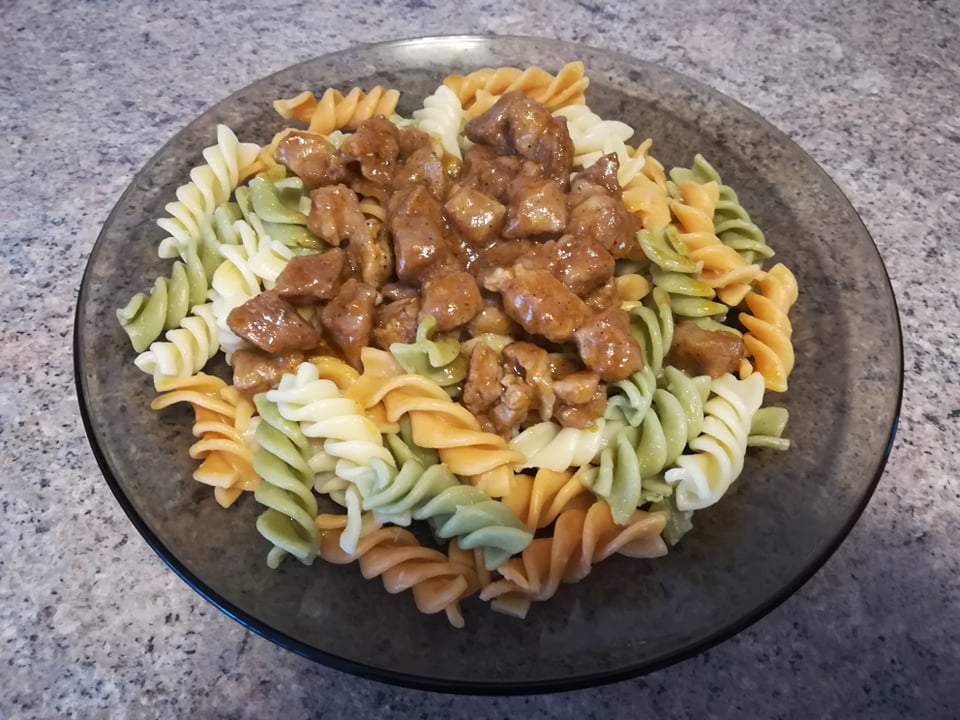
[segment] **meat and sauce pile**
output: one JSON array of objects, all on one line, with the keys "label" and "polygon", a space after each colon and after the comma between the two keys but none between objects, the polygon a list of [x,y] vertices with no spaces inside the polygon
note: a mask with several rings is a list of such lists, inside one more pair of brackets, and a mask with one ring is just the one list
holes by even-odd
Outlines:
[{"label": "meat and sauce pile", "polygon": [[[520,423],[553,418],[566,427],[586,428],[606,409],[606,383],[622,380],[643,367],[643,351],[630,331],[628,314],[622,309],[614,276],[616,259],[644,260],[636,237],[640,221],[622,205],[616,154],[607,155],[582,172],[572,175],[574,150],[565,121],[520,92],[511,92],[464,128],[472,144],[460,162],[422,131],[398,127],[380,115],[365,121],[336,148],[322,136],[299,131],[289,132],[278,145],[274,158],[312,189],[308,228],[332,247],[322,253],[292,258],[272,288],[229,313],[229,328],[256,348],[233,354],[234,384],[251,393],[269,388],[307,356],[334,353],[359,369],[361,348],[372,345],[388,351],[392,343],[413,343],[419,322],[432,315],[440,333],[463,341],[486,333],[515,339],[499,352],[481,341],[473,345],[461,400],[486,429],[506,436]],[[677,342],[696,358],[721,358],[707,370],[715,375],[732,369],[744,351],[730,347],[730,335],[720,341],[724,352],[703,351],[706,331],[680,325]],[[382,218],[364,216],[360,198],[374,198],[385,212]],[[297,306],[315,305],[318,321],[306,321]]]}]

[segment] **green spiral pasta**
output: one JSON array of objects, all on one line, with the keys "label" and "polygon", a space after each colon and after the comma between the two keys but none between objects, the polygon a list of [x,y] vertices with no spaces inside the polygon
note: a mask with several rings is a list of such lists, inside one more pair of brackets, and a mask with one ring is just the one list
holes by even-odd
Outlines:
[{"label": "green spiral pasta", "polygon": [[711,181],[716,182],[719,187],[719,200],[715,208],[713,220],[715,228],[714,232],[723,243],[736,250],[749,265],[759,259],[765,259],[773,256],[774,252],[767,244],[763,233],[740,203],[736,192],[729,186],[724,184],[719,174],[706,160],[702,155],[697,154],[694,158],[691,168],[674,168],[670,173],[672,182],[667,185],[673,197],[678,197],[677,184],[688,182],[703,184]]},{"label": "green spiral pasta", "polygon": [[643,229],[636,235],[642,250],[651,263],[651,276],[654,286],[668,292],[673,314],[682,318],[725,317],[728,310],[727,306],[714,300],[716,295],[715,290],[694,276],[701,271],[702,263],[691,261],[686,254],[686,247],[673,226],[660,230]]},{"label": "green spiral pasta", "polygon": [[711,386],[712,398],[704,405],[705,417],[701,434],[689,441],[690,452],[675,459],[677,467],[667,470],[663,478],[675,488],[677,507],[682,510],[698,510],[716,503],[741,472],[753,418],[762,403],[764,392],[764,378],[756,372],[743,380],[739,380],[729,373],[713,380]]},{"label": "green spiral pasta", "polygon": [[186,252],[186,262],[175,261],[169,278],[162,277],[158,278],[149,294],[138,293],[122,308],[116,311],[117,318],[137,352],[143,352],[163,331],[177,327],[187,314],[190,307],[203,303],[206,298],[207,282],[203,266],[195,251],[191,249]]},{"label": "green spiral pasta", "polygon": [[274,546],[268,554],[267,565],[275,569],[288,553],[305,564],[311,564],[318,552],[318,533],[315,523],[318,507],[312,488],[314,474],[304,455],[309,443],[297,423],[286,420],[280,414],[276,404],[269,401],[263,392],[253,399],[260,417],[255,436],[258,448],[253,457],[253,467],[263,481],[255,492],[255,500],[268,508],[257,519],[257,530]]},{"label": "green spiral pasta", "polygon": [[466,376],[468,368],[468,359],[462,354],[460,344],[456,339],[438,337],[436,320],[431,316],[426,316],[420,322],[417,329],[415,343],[393,343],[390,347],[390,352],[407,372],[418,374],[445,388],[452,388],[460,383]]},{"label": "green spiral pasta", "polygon": [[219,350],[218,326],[210,303],[194,306],[191,314],[182,319],[179,327],[169,330],[165,336],[165,341],[156,341],[150,344],[149,348],[137,356],[134,361],[136,366],[145,373],[153,375],[157,387],[164,378],[185,377],[198,373]]},{"label": "green spiral pasta", "polygon": [[672,303],[669,293],[663,287],[655,287],[643,302],[632,307],[628,311],[631,332],[641,346],[646,367],[651,368],[656,376],[661,373],[664,359],[671,348],[674,329],[674,319]]},{"label": "green spiral pasta", "polygon": [[[417,520],[429,520],[438,538],[447,539],[457,538],[462,549],[482,548],[484,555],[484,563],[488,570],[495,570],[511,556],[522,551],[532,541],[533,535],[510,508],[500,501],[491,498],[481,490],[470,485],[456,484],[445,489],[426,503],[412,512],[412,517]],[[443,465],[433,467],[442,468],[448,472]]]},{"label": "green spiral pasta", "polygon": [[632,426],[638,426],[644,419],[650,408],[654,393],[657,387],[657,376],[648,362],[643,368],[624,380],[609,384],[608,390],[608,400],[604,416],[608,420],[621,420]]},{"label": "green spiral pasta", "polygon": [[[656,476],[674,463],[687,446],[688,441],[699,436],[704,420],[704,403],[710,390],[710,377],[690,378],[669,365],[664,370],[662,381],[665,386],[656,388],[649,396],[649,411],[643,413],[640,423],[629,423],[639,412],[624,420],[610,420],[605,427],[606,445],[599,454],[598,466],[581,473],[581,481],[597,495],[609,503],[615,522],[623,523],[642,502],[658,501],[671,494],[671,487]],[[649,374],[641,371],[631,378],[638,391],[636,404],[642,406],[650,389]]]},{"label": "green spiral pasta", "polygon": [[789,413],[786,408],[771,406],[759,409],[753,417],[747,442],[747,447],[756,447],[784,451],[788,450],[790,446],[790,440],[782,437],[789,418]]},{"label": "green spiral pasta", "polygon": [[284,166],[277,166],[252,178],[249,183],[236,189],[236,199],[245,219],[251,223],[251,216],[255,214],[260,220],[264,234],[288,247],[319,248],[324,244],[306,228],[311,207],[309,193],[299,177],[286,177]]}]

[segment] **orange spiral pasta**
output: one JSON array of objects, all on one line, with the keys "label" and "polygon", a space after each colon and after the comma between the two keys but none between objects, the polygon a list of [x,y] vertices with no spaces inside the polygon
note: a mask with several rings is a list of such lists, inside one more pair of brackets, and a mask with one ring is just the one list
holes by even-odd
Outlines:
[{"label": "orange spiral pasta", "polygon": [[355,86],[345,95],[334,89],[327,89],[318,101],[310,91],[301,93],[293,98],[275,101],[273,106],[279,114],[286,119],[296,119],[308,124],[308,132],[327,135],[336,130],[354,130],[360,123],[377,115],[389,116],[393,114],[400,96],[399,91],[376,86],[366,92]]},{"label": "orange spiral pasta", "polygon": [[523,474],[516,474],[512,480],[509,491],[501,500],[533,531],[546,527],[556,520],[561,513],[569,509],[578,508],[586,509],[596,499],[581,481],[578,473],[552,471],[541,467],[533,477]]},{"label": "orange spiral pasta", "polygon": [[348,564],[357,560],[364,579],[381,578],[387,592],[394,594],[411,589],[418,610],[426,615],[444,611],[453,627],[462,628],[464,623],[459,604],[462,599],[475,593],[480,587],[474,552],[462,550],[456,542],[450,542],[448,554],[422,546],[410,531],[394,526],[379,528],[361,537],[354,552],[348,553],[341,548],[340,536],[346,524],[346,517],[341,515],[319,515],[317,521],[320,537],[319,555],[328,562],[335,564]]},{"label": "orange spiral pasta", "polygon": [[746,294],[745,301],[751,312],[739,314],[740,323],[749,331],[742,338],[753,359],[753,367],[746,360],[741,366],[741,378],[748,376],[754,369],[763,376],[766,388],[773,391],[782,392],[787,390],[787,379],[794,366],[795,357],[792,342],[792,326],[788,317],[788,311],[798,298],[798,286],[794,274],[780,262],[770,269],[757,284],[759,290]]},{"label": "orange spiral pasta", "polygon": [[404,415],[409,415],[414,441],[419,447],[437,449],[441,459],[454,474],[468,477],[481,475],[523,461],[522,454],[509,449],[505,440],[495,434],[483,431],[473,414],[463,406],[453,401],[443,388],[423,376],[405,373],[391,354],[374,348],[365,348],[362,353],[363,375],[346,391],[346,396],[355,400],[367,410],[382,402],[388,422],[396,422]]},{"label": "orange spiral pasta", "polygon": [[495,104],[499,97],[508,92],[520,90],[533,99],[544,104],[550,111],[567,105],[584,103],[584,92],[589,84],[582,62],[571,62],[564,66],[555,76],[539,67],[523,69],[508,67],[481,69],[465,75],[451,75],[444,79],[444,84],[455,92],[463,105],[466,119],[477,117]]},{"label": "orange spiral pasta", "polygon": [[677,189],[681,199],[670,201],[670,209],[678,221],[679,237],[686,247],[691,260],[703,263],[703,268],[697,279],[716,289],[720,300],[731,306],[739,304],[750,290],[750,283],[763,274],[760,266],[750,264],[734,249],[722,243],[715,233],[713,218],[716,205],[719,199],[719,186],[715,181],[702,184],[690,182],[677,184]]},{"label": "orange spiral pasta", "polygon": [[634,157],[644,157],[645,162],[642,169],[622,189],[622,199],[625,207],[640,218],[642,226],[646,229],[663,229],[670,223],[671,218],[666,178],[662,164],[648,153],[653,141],[648,138],[632,153]]},{"label": "orange spiral pasta", "polygon": [[480,594],[481,599],[492,600],[494,609],[521,617],[525,616],[531,602],[548,600],[556,593],[561,582],[576,582],[588,575],[593,565],[616,553],[635,558],[652,558],[664,556],[668,550],[660,535],[667,523],[667,513],[636,510],[622,527],[614,522],[608,504],[598,499],[586,509],[572,508],[562,512],[557,516],[552,536],[534,539],[518,558],[512,558],[497,569],[502,578],[484,585]]},{"label": "orange spiral pasta", "polygon": [[193,474],[194,480],[214,487],[216,500],[222,507],[228,507],[245,491],[255,490],[260,480],[252,468],[252,452],[244,434],[254,413],[254,406],[242,396],[238,390],[217,377],[200,373],[191,377],[163,380],[159,389],[162,393],[151,402],[151,409],[159,410],[179,402],[189,402],[193,408],[197,419],[191,432],[200,439],[189,448],[190,457],[203,461]]}]

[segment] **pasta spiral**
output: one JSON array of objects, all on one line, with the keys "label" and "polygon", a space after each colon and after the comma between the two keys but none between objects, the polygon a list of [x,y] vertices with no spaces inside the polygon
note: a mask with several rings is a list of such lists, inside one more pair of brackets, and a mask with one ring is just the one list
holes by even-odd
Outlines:
[{"label": "pasta spiral", "polygon": [[674,330],[673,312],[669,293],[663,287],[656,287],[643,303],[637,303],[628,309],[631,331],[643,350],[645,366],[652,370],[654,374],[659,374],[662,370],[664,359],[671,348]]},{"label": "pasta spiral", "polygon": [[739,304],[750,288],[750,283],[762,273],[759,265],[749,265],[737,251],[721,242],[714,233],[713,214],[719,195],[718,184],[712,181],[702,185],[695,183],[682,183],[675,187],[681,199],[671,201],[670,207],[679,224],[680,230],[679,240],[686,246],[688,258],[703,265],[697,279],[716,289],[719,297],[725,304],[733,306]]},{"label": "pasta spiral", "polygon": [[729,373],[713,380],[711,387],[713,397],[704,405],[705,416],[702,433],[689,442],[689,448],[696,453],[682,455],[676,459],[676,467],[666,471],[665,480],[675,488],[676,505],[681,510],[698,510],[716,503],[742,471],[747,442],[753,417],[761,405],[764,391],[763,379],[758,373],[740,381]]},{"label": "pasta spiral", "polygon": [[516,90],[520,90],[533,99],[543,104],[552,111],[567,105],[584,103],[584,92],[589,84],[582,62],[571,62],[564,66],[555,76],[539,67],[523,69],[508,67],[479,69],[466,75],[449,75],[443,83],[456,93],[465,111],[468,120],[478,116],[493,106],[502,94]]},{"label": "pasta spiral", "polygon": [[149,294],[137,293],[124,308],[116,310],[117,318],[137,352],[143,352],[165,330],[176,328],[188,313],[190,307],[203,303],[207,293],[207,278],[202,264],[194,249],[187,249],[185,263],[178,260],[174,264],[169,278],[162,277],[158,278]]},{"label": "pasta spiral", "polygon": [[367,410],[382,403],[388,420],[395,423],[405,415],[409,415],[414,443],[420,447],[437,449],[442,461],[454,474],[465,477],[480,475],[520,461],[523,455],[508,448],[504,438],[482,430],[471,412],[450,398],[443,388],[421,376],[403,373],[403,369],[389,353],[372,348],[365,348],[361,356],[364,372],[346,393]]},{"label": "pasta spiral", "polygon": [[569,105],[555,111],[555,115],[564,117],[567,121],[567,128],[574,146],[574,164],[587,169],[606,154],[615,153],[619,161],[618,179],[621,187],[626,186],[641,172],[645,162],[644,155],[634,155],[625,143],[635,132],[630,126],[618,121],[604,120],[594,113],[585,105]]},{"label": "pasta spiral", "polygon": [[240,143],[231,129],[224,125],[217,125],[217,144],[203,150],[203,156],[207,164],[196,167],[190,172],[191,181],[176,190],[177,201],[166,205],[165,209],[171,217],[159,219],[156,223],[170,235],[160,243],[159,254],[161,258],[186,257],[190,248],[200,256],[199,244],[212,232],[211,223],[216,208],[229,200],[231,194],[245,177],[251,166],[256,160],[261,147],[252,143]]},{"label": "pasta spiral", "polygon": [[697,262],[688,256],[687,249],[675,227],[670,226],[662,230],[641,230],[637,236],[641,249],[652,264],[651,275],[655,287],[660,288],[669,294],[671,309],[675,315],[686,318],[696,318],[716,316],[724,317],[728,310],[727,306],[714,300],[717,292],[706,283],[696,277],[702,268],[702,262]]},{"label": "pasta spiral", "polygon": [[692,182],[699,183],[715,182],[719,187],[719,198],[713,215],[714,231],[721,241],[741,254],[747,264],[770,257],[775,253],[767,244],[763,233],[757,225],[751,220],[749,215],[740,203],[737,193],[729,186],[724,184],[719,174],[706,160],[702,155],[697,154],[690,169],[676,168],[671,170],[670,177],[675,184]]},{"label": "pasta spiral", "polygon": [[535,468],[544,468],[558,472],[587,464],[600,453],[606,442],[604,428],[605,420],[600,417],[593,427],[585,429],[562,427],[554,421],[543,421],[530,426],[517,435],[510,443],[510,449],[520,454],[523,459],[516,464],[516,469]]},{"label": "pasta spiral", "polygon": [[253,405],[233,387],[217,377],[200,373],[191,377],[166,380],[160,385],[162,393],[151,402],[151,409],[159,410],[180,402],[188,402],[193,408],[196,420],[191,432],[200,439],[189,448],[189,457],[203,461],[192,475],[196,481],[213,486],[217,502],[223,507],[230,507],[243,491],[255,490],[261,481],[252,468],[252,452],[244,435],[254,413]]},{"label": "pasta spiral", "polygon": [[148,349],[137,356],[134,361],[137,367],[144,372],[154,377],[155,386],[159,387],[164,378],[186,377],[198,373],[215,354],[219,349],[217,322],[210,303],[193,307],[192,314],[183,319],[178,327],[168,331],[165,336],[166,340],[152,342]]},{"label": "pasta spiral", "polygon": [[418,610],[426,615],[444,611],[453,627],[462,628],[464,623],[459,601],[477,591],[479,583],[472,554],[451,543],[448,554],[422,546],[411,532],[398,527],[389,527],[377,529],[362,537],[352,552],[344,551],[340,536],[346,521],[340,516],[322,516],[317,520],[320,525],[320,556],[329,563],[346,564],[357,560],[364,578],[369,579],[380,577],[388,593],[395,594],[411,589]]},{"label": "pasta spiral", "polygon": [[453,337],[438,337],[436,320],[431,316],[427,316],[418,324],[415,342],[410,344],[398,343],[391,344],[390,352],[407,372],[418,374],[442,387],[454,386],[462,381],[466,376],[468,368],[468,359],[461,351],[460,343]]},{"label": "pasta spiral", "polygon": [[758,284],[759,292],[750,292],[744,299],[751,313],[740,313],[739,320],[748,331],[743,337],[743,341],[752,357],[756,371],[763,376],[766,388],[773,391],[782,392],[787,390],[787,381],[795,361],[792,339],[792,327],[787,313],[798,298],[798,288],[795,275],[780,262],[770,269]]},{"label": "pasta spiral", "polygon": [[665,228],[671,221],[667,184],[663,166],[653,157],[648,154],[653,140],[647,139],[631,153],[636,157],[645,158],[641,170],[627,184],[622,186],[622,199],[625,207],[640,218],[643,229],[658,230]]},{"label": "pasta spiral", "polygon": [[636,558],[654,558],[667,554],[666,546],[660,536],[666,523],[667,513],[636,510],[624,525],[615,524],[607,503],[598,500],[585,510],[576,508],[566,510],[557,517],[552,536],[534,539],[518,558],[511,559],[498,569],[503,578],[483,586],[480,599],[493,601],[493,609],[524,618],[532,602],[545,601],[557,593],[561,582],[576,582],[588,575],[593,565],[616,553]]},{"label": "pasta spiral", "polygon": [[464,112],[458,97],[447,85],[441,85],[433,94],[425,99],[423,108],[413,112],[413,118],[416,122],[416,127],[432,136],[440,142],[444,151],[458,159],[462,159],[459,138],[464,120]]},{"label": "pasta spiral", "polygon": [[312,92],[304,92],[293,98],[275,101],[274,108],[284,119],[297,119],[308,124],[308,132],[324,135],[328,135],[336,130],[343,129],[355,130],[360,123],[377,115],[389,117],[393,114],[400,96],[399,91],[378,86],[365,92],[358,87],[354,87],[345,95],[334,89],[327,89],[318,101]]},{"label": "pasta spiral", "polygon": [[268,552],[267,565],[276,569],[288,553],[305,564],[311,564],[318,551],[318,533],[315,522],[318,512],[317,500],[312,491],[313,472],[305,457],[308,444],[298,425],[282,418],[276,405],[267,399],[266,394],[261,393],[253,399],[261,419],[254,434],[258,447],[253,458],[253,467],[263,480],[254,494],[257,502],[268,507],[257,519],[257,530],[275,546]]},{"label": "pasta spiral", "polygon": [[516,474],[511,482],[510,489],[502,500],[526,525],[529,530],[534,531],[549,526],[565,510],[577,507],[585,509],[594,501],[587,488],[581,481],[578,473],[572,473],[567,470],[560,472],[540,468],[533,477],[525,474]]},{"label": "pasta spiral", "polygon": [[[612,420],[608,422],[608,446],[600,450],[597,466],[582,472],[581,479],[595,494],[609,503],[615,520],[621,524],[642,502],[660,499],[671,490],[654,479],[655,475],[674,463],[689,442],[700,433],[704,420],[704,404],[711,384],[708,377],[689,378],[674,367],[667,367],[664,371],[665,386],[651,390],[649,381],[652,374],[641,371],[632,378],[640,388],[635,403],[639,412],[627,416],[627,422]],[[631,422],[642,414],[641,422]],[[650,410],[642,410],[645,402]]]}]

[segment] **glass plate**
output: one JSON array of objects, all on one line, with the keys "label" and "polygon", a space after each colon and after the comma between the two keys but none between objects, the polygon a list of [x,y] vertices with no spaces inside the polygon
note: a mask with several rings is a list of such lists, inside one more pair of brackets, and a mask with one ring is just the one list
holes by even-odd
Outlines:
[{"label": "glass plate", "polygon": [[[894,296],[878,251],[853,208],[830,178],[795,144],[756,114],[703,84],[626,56],[557,41],[510,37],[452,37],[411,40],[357,48],[320,57],[267,77],[234,94],[188,125],[142,169],[116,205],[92,252],[79,295],[75,334],[75,369],[86,430],[107,482],[138,531],[177,574],[228,615],[276,643],[322,663],[360,675],[411,686],[451,691],[505,693],[570,689],[637,675],[683,659],[745,628],[788,597],[824,563],[857,520],[881,475],[898,418],[902,379],[902,348]],[[774,400],[790,408],[790,452],[750,451],[742,476],[720,503],[695,515],[695,529],[665,558],[644,562],[616,556],[596,566],[586,581],[563,587],[552,601],[534,604],[525,622],[498,614],[476,599],[465,602],[466,629],[452,629],[444,617],[419,615],[409,593],[387,595],[379,581],[364,581],[356,566],[303,565],[289,560],[276,572],[264,564],[268,546],[254,528],[260,507],[248,496],[226,512],[215,503],[211,489],[190,480],[195,463],[187,457],[193,413],[186,406],[151,412],[152,380],[134,367],[133,353],[114,312],[170,266],[155,253],[163,233],[154,223],[214,138],[216,123],[227,123],[241,139],[265,143],[282,124],[270,102],[302,91],[382,84],[403,90],[399,111],[408,116],[448,73],[501,65],[557,67],[576,58],[585,62],[590,80],[588,105],[603,117],[622,120],[637,129],[636,141],[653,137],[653,154],[667,166],[688,165],[697,151],[704,154],[732,187],[800,283],[800,299],[791,313],[797,357],[788,392]]]}]

